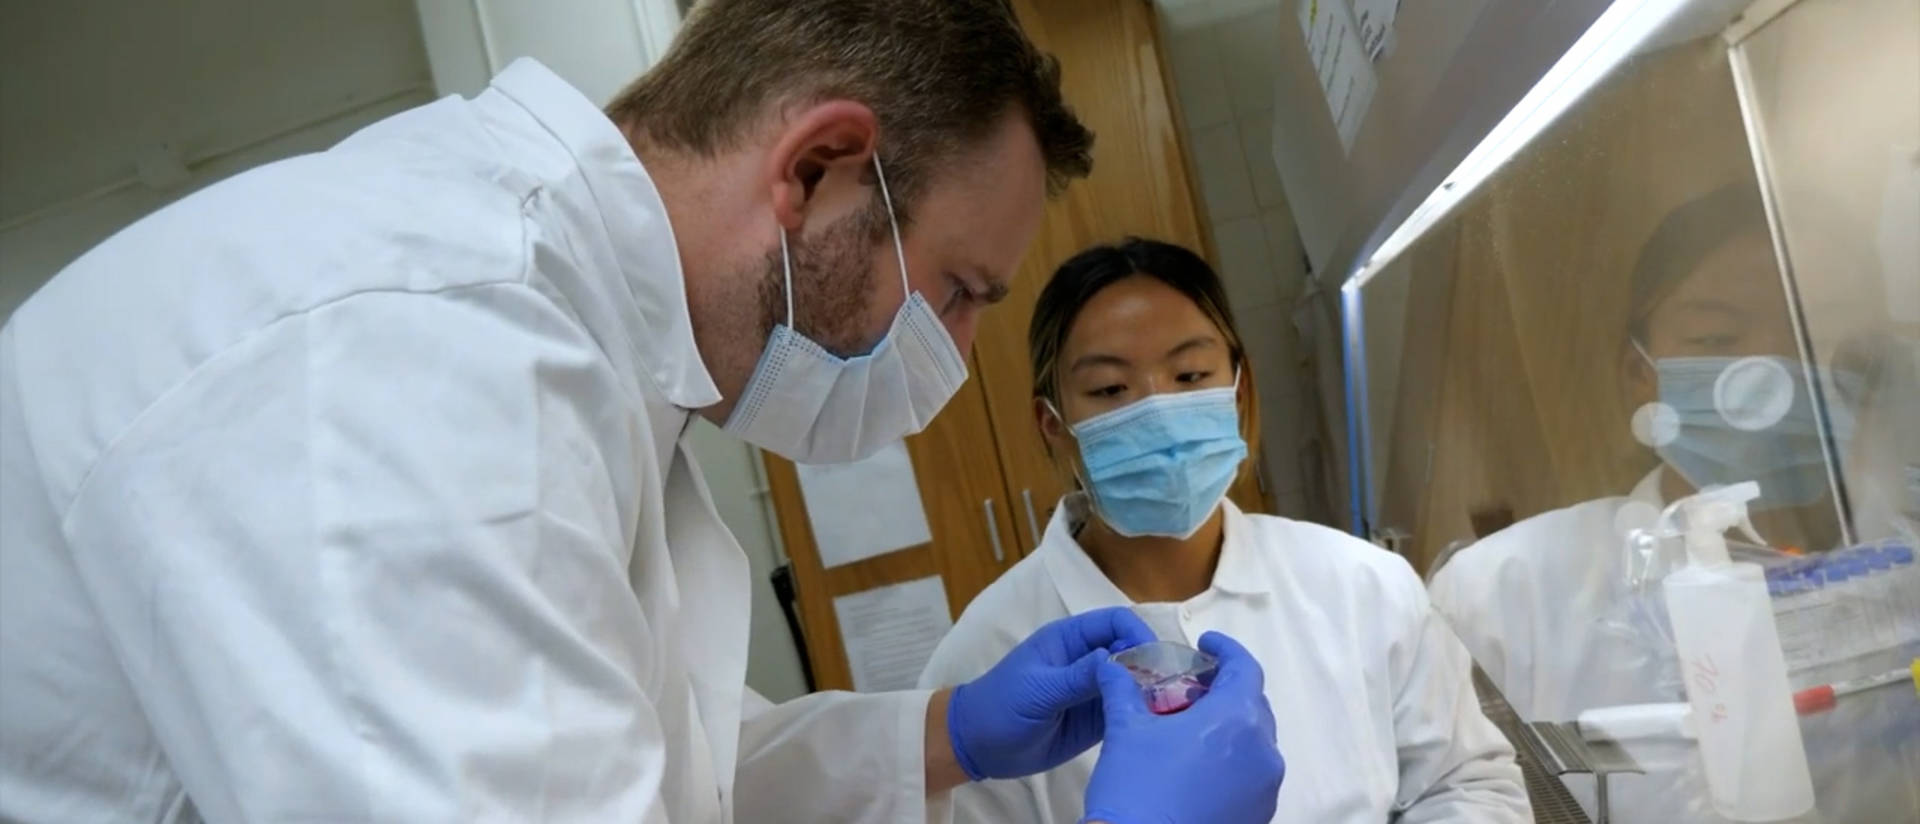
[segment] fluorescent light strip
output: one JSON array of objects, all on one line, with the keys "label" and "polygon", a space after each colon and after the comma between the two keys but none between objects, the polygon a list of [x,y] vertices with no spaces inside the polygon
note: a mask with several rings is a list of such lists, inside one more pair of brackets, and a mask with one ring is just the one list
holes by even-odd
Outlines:
[{"label": "fluorescent light strip", "polygon": [[1686,4],[1688,0],[1615,0],[1566,52],[1446,178],[1370,256],[1343,288],[1357,288],[1388,264],[1470,194],[1645,41]]}]

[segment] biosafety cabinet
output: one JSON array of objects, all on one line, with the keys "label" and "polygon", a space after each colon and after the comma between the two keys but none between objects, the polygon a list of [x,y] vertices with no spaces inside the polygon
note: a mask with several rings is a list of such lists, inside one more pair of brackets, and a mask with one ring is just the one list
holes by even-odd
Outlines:
[{"label": "biosafety cabinet", "polygon": [[[1528,761],[1540,815],[1655,822],[1741,820],[1920,821],[1920,699],[1913,680],[1920,643],[1920,576],[1913,559],[1920,504],[1920,3],[1913,0],[1623,0],[1608,2],[1302,0],[1286,33],[1273,149],[1318,280],[1339,292],[1349,527],[1403,553],[1428,578],[1435,607],[1473,653],[1484,688]],[[1718,634],[1746,644],[1736,660],[1687,655],[1677,644],[1672,576],[1690,563],[1680,541],[1689,496],[1757,481],[1750,521],[1727,536],[1749,612],[1714,614]],[[1764,713],[1791,715],[1797,741],[1752,738]],[[1788,683],[1775,694],[1757,662],[1782,661]]]}]

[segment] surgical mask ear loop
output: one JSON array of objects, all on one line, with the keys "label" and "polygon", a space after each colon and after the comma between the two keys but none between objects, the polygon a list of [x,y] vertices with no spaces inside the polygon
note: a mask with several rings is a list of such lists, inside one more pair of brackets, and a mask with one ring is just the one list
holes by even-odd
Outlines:
[{"label": "surgical mask ear loop", "polygon": [[1629,337],[1629,344],[1643,359],[1649,366],[1657,371],[1658,365],[1654,359],[1637,339]]},{"label": "surgical mask ear loop", "polygon": [[798,332],[794,325],[794,303],[791,264],[787,231],[782,225],[779,230],[785,281],[784,289],[787,314],[786,326],[793,332]]},{"label": "surgical mask ear loop", "polygon": [[897,223],[897,218],[891,201],[889,188],[876,150],[872,157],[876,176],[888,216],[903,288],[903,306],[911,297],[911,290],[907,276],[903,243]]},{"label": "surgical mask ear loop", "polygon": [[[1068,457],[1069,468],[1080,490],[1090,492],[1091,488],[1081,473],[1080,458],[1077,448]],[[1065,421],[1064,416],[1051,399],[1042,397],[1042,400],[1049,412],[1053,414],[1064,432],[1071,436],[1071,426]]]},{"label": "surgical mask ear loop", "polygon": [[[911,296],[904,257],[904,250],[884,173],[876,151],[873,157],[874,169],[888,217],[903,287],[903,305]],[[779,233],[785,282],[784,288],[787,313],[786,327],[798,333],[795,325],[792,271],[788,233],[784,227],[780,227]]]}]

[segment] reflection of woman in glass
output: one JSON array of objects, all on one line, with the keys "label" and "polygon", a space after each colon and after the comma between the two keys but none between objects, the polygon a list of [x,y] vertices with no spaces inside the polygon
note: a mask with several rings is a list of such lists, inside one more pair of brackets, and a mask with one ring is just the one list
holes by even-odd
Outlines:
[{"label": "reflection of woman in glass", "polygon": [[[933,655],[922,682],[948,685],[976,675],[1031,629],[1057,616],[1104,606],[1130,605],[1162,638],[1196,644],[1211,629],[1242,639],[1262,665],[1288,772],[1275,822],[1518,822],[1528,820],[1526,799],[1510,746],[1480,711],[1471,689],[1466,653],[1433,613],[1418,579],[1404,560],[1334,529],[1240,511],[1224,494],[1242,468],[1257,420],[1242,346],[1217,276],[1197,254],[1169,244],[1132,240],[1088,250],[1063,264],[1038,299],[1030,335],[1038,423],[1052,452],[1081,488],[1059,506],[1038,548],[975,598]],[[1079,820],[1095,754],[1089,753],[1043,776],[971,785],[954,793],[959,821],[1069,823]]]},{"label": "reflection of woman in glass", "polygon": [[[1754,480],[1763,488],[1751,515],[1756,530],[1774,550],[1755,549],[1765,559],[1833,549],[1841,537],[1827,450],[1846,452],[1854,426],[1843,405],[1829,402],[1825,421],[1814,414],[1818,399],[1808,387],[1758,193],[1748,184],[1719,190],[1679,207],[1665,218],[1638,255],[1633,276],[1633,312],[1621,358],[1624,385],[1635,407],[1633,435],[1661,459],[1627,496],[1592,501],[1531,517],[1457,552],[1432,576],[1431,597],[1484,669],[1525,720],[1571,721],[1592,708],[1685,700],[1672,648],[1658,624],[1664,610],[1628,568],[1625,540],[1630,531],[1651,528],[1665,505],[1705,487]],[[1609,784],[1616,821],[1714,821],[1690,743],[1676,734],[1623,742],[1648,773],[1614,777]],[[1875,781],[1867,773],[1889,770],[1889,764],[1870,765],[1858,775],[1837,775],[1832,764],[1813,764],[1826,821],[1885,821],[1885,811],[1908,809],[1906,795],[1916,788],[1904,780]],[[1845,374],[1822,374],[1822,390],[1843,396],[1857,391]],[[1592,809],[1591,777],[1572,776],[1566,783]]]},{"label": "reflection of woman in glass", "polygon": [[[1642,500],[1674,501],[1704,487],[1753,480],[1762,486],[1762,498],[1753,507],[1754,524],[1776,544],[1804,549],[1829,549],[1840,537],[1821,430],[1815,414],[1760,203],[1750,187],[1733,185],[1687,204],[1666,217],[1640,254],[1633,277],[1634,296],[1624,368],[1630,393],[1638,406],[1633,434],[1657,453],[1664,463],[1649,479],[1658,494]],[[1837,445],[1850,442],[1851,421],[1840,418],[1831,422]]]}]

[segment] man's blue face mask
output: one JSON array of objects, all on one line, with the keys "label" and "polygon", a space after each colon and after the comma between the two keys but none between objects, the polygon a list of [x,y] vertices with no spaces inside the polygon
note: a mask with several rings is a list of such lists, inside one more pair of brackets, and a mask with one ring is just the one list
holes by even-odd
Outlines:
[{"label": "man's blue face mask", "polygon": [[1110,529],[1123,536],[1190,537],[1215,512],[1248,454],[1239,430],[1236,375],[1235,386],[1153,395],[1070,426],[1080,448],[1085,484],[1096,512]]}]

